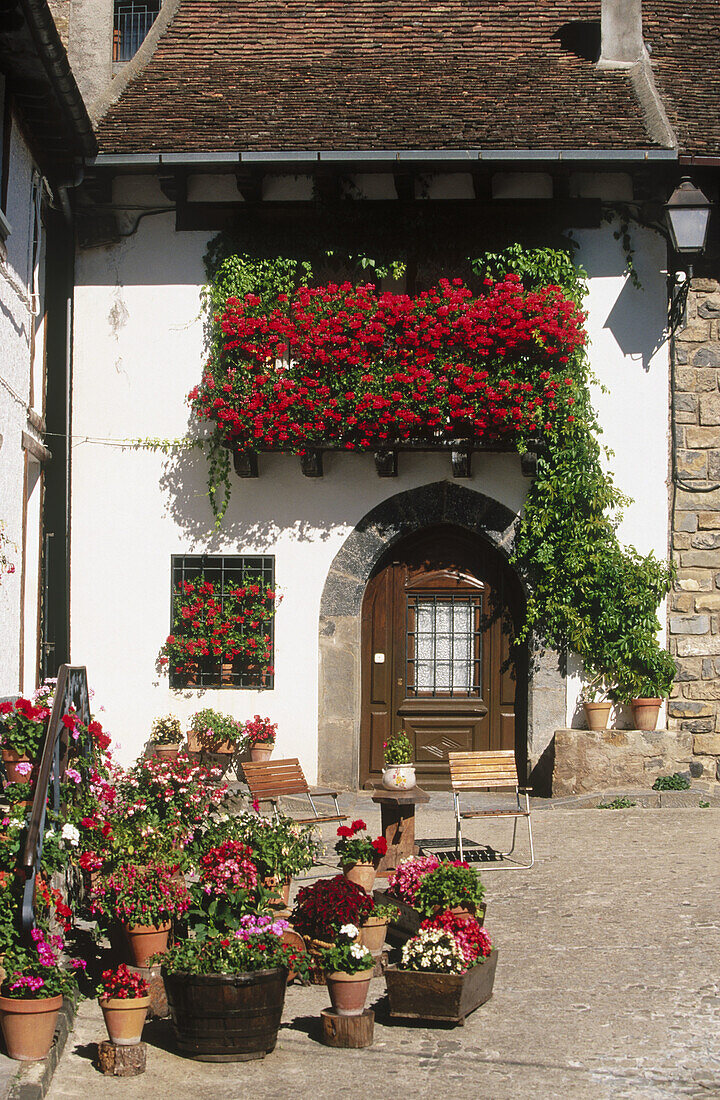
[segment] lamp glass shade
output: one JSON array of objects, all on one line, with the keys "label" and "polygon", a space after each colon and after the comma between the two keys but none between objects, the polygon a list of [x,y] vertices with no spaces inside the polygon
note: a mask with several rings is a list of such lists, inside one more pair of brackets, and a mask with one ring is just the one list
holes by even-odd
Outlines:
[{"label": "lamp glass shade", "polygon": [[707,235],[711,209],[711,205],[706,196],[686,178],[675,190],[665,207],[666,219],[675,250],[679,253],[698,253],[704,251]]}]

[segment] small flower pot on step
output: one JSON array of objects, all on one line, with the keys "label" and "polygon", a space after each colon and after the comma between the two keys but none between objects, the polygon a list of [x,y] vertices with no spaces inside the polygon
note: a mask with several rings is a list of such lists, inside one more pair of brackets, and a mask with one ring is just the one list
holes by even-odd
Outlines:
[{"label": "small flower pot on step", "polygon": [[127,1046],[134,1045],[140,1042],[151,999],[149,995],[141,998],[99,998],[99,1003],[102,1010],[110,1041],[119,1046]]}]

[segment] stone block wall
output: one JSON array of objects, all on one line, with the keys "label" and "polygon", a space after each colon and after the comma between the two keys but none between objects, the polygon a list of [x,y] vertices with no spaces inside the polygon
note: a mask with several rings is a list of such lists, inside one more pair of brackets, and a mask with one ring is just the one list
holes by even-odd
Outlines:
[{"label": "stone block wall", "polygon": [[670,603],[669,618],[670,650],[678,664],[678,676],[668,708],[668,728],[692,735],[693,756],[691,771],[698,777],[720,780],[720,284],[716,280],[694,278],[688,292],[686,322],[675,335],[674,362],[674,459],[675,485],[672,521],[672,550],[678,573]]}]

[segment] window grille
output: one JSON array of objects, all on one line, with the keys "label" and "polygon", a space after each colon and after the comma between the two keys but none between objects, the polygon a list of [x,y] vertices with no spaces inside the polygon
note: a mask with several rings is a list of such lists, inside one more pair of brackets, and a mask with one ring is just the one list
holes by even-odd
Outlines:
[{"label": "window grille", "polygon": [[443,696],[478,697],[481,693],[481,650],[482,644],[481,625],[482,601],[480,596],[429,595],[409,597],[407,606],[406,689],[408,696],[438,697]]},{"label": "window grille", "polygon": [[[195,581],[201,576],[214,585],[216,594],[223,604],[229,584],[240,585],[245,581],[250,580],[266,586],[275,587],[275,556],[258,555],[209,556],[205,555],[173,555],[171,573],[171,631],[174,623],[175,596],[182,581]],[[203,688],[225,688],[274,689],[274,674],[266,671],[250,672],[241,668],[238,662],[225,664],[218,658],[199,658],[196,686]],[[175,671],[171,665],[169,672],[171,687],[190,687],[186,678]],[[265,623],[274,650],[274,616]]]},{"label": "window grille", "polygon": [[122,62],[130,60],[135,54],[144,40],[159,13],[162,0],[116,0],[114,11],[113,61]]}]

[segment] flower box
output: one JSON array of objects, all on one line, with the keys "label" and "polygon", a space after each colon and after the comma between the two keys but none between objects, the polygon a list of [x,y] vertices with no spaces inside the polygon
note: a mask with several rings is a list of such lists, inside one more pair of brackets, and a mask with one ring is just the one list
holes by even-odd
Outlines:
[{"label": "flower box", "polygon": [[493,949],[490,956],[470,968],[463,974],[447,974],[434,972],[401,970],[393,964],[385,969],[390,1018],[404,1018],[463,1024],[466,1016],[488,1000],[492,996],[498,954],[497,949]]},{"label": "flower box", "polygon": [[[418,911],[400,899],[385,891],[377,889],[372,893],[376,905],[393,905],[399,910],[399,916],[390,923],[389,932],[397,939],[404,940],[416,935],[424,918]],[[486,904],[484,901],[476,910],[475,916],[479,924],[483,926],[486,912]]]}]

